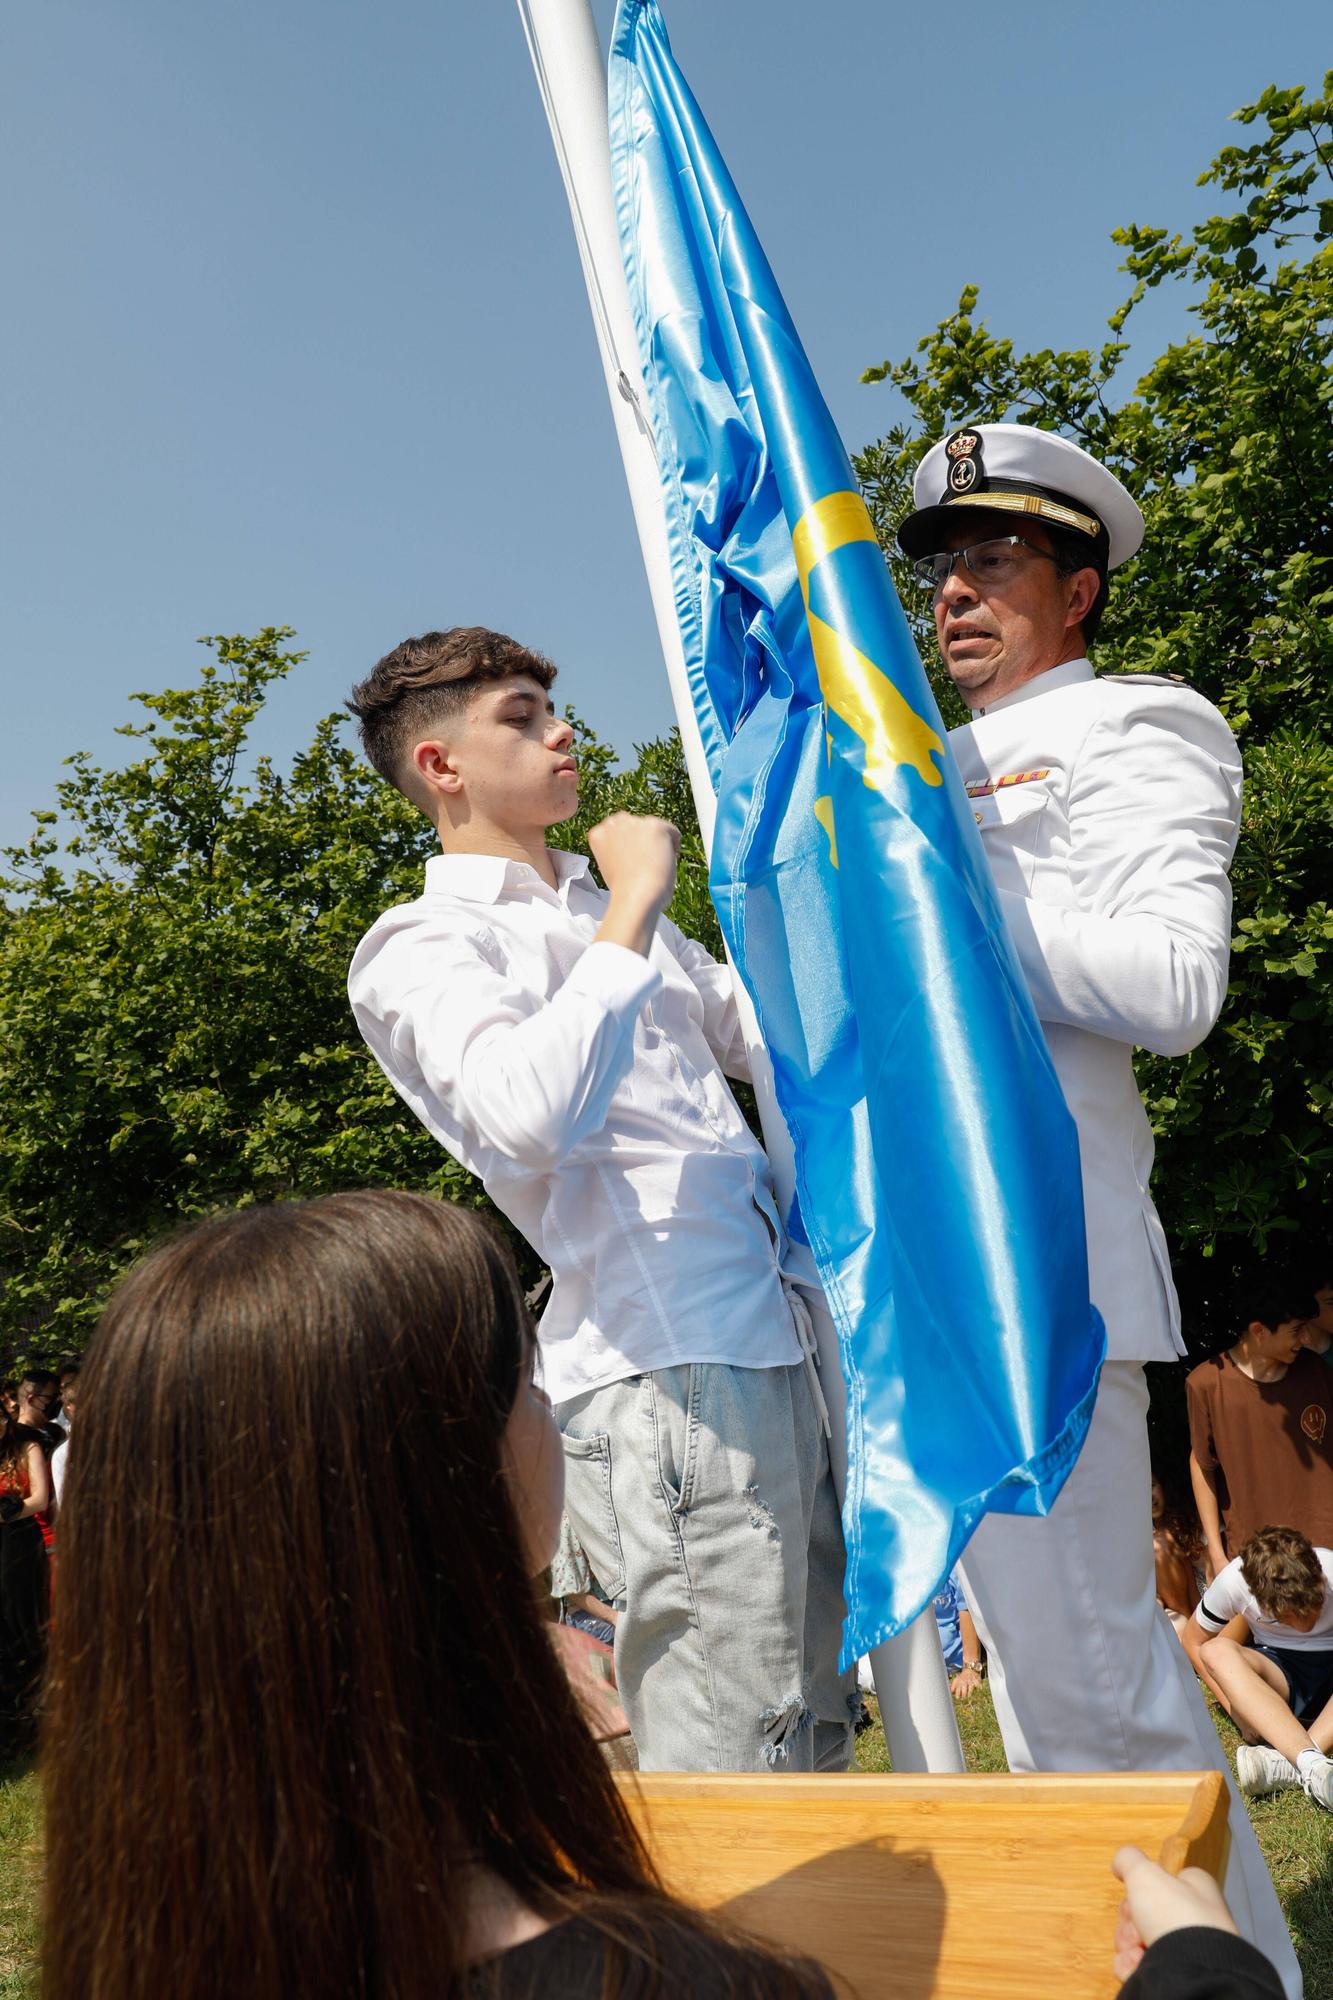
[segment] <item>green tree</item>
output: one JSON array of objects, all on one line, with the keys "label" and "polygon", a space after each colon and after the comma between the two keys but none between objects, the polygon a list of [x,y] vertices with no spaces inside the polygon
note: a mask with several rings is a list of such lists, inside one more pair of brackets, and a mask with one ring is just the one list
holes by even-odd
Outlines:
[{"label": "green tree", "polygon": [[[1225,1321],[1230,1272],[1257,1255],[1290,1255],[1289,1232],[1316,1229],[1324,1252],[1333,1139],[1333,584],[1333,71],[1318,98],[1274,87],[1234,115],[1257,136],[1224,150],[1200,178],[1236,201],[1185,236],[1135,224],[1114,232],[1132,286],[1096,348],[1022,353],[980,320],[975,286],[908,358],[868,369],[862,379],[893,384],[909,414],[858,456],[858,473],[927,659],[936,660],[929,619],[897,553],[892,531],[910,505],[911,478],[929,442],[966,422],[1014,419],[1068,435],[1111,466],[1140,499],[1148,524],[1142,553],[1117,574],[1097,651],[1100,669],[1180,674],[1221,707],[1240,737],[1247,773],[1243,828],[1233,875],[1236,899],[1232,986],[1219,1029],[1183,1062],[1143,1056],[1138,1070],[1158,1138],[1157,1192],[1194,1325],[1212,1331]],[[1147,292],[1165,284],[1184,288],[1195,330],[1123,387],[1132,315]],[[964,713],[937,671],[937,692],[951,722]]]},{"label": "green tree", "polygon": [[[116,1274],[164,1229],[220,1206],[374,1184],[414,1186],[481,1206],[483,1192],[402,1107],[358,1037],[345,1000],[346,968],[357,939],[382,908],[415,895],[435,837],[424,818],[368,768],[353,745],[347,717],[326,716],[287,774],[248,749],[267,691],[300,663],[286,628],[214,639],[194,687],[134,697],[148,718],[123,730],[140,752],[121,769],[105,769],[79,753],[27,846],[11,851],[0,923],[0,1093],[6,1108],[0,1135],[0,1336],[13,1352],[77,1348]],[[649,744],[632,770],[616,773],[610,753],[581,725],[582,816],[564,837],[581,845],[587,827],[618,804],[686,816],[689,796],[676,744]],[[708,903],[702,851],[689,832],[675,914],[699,928]],[[519,1245],[529,1277],[537,1265]]]}]

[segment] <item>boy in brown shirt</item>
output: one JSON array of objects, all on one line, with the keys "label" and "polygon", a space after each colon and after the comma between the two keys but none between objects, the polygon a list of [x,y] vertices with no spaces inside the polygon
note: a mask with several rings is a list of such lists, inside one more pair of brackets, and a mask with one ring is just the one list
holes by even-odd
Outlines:
[{"label": "boy in brown shirt", "polygon": [[1190,1472],[1197,1507],[1207,1544],[1209,1574],[1216,1577],[1251,1535],[1273,1522],[1299,1529],[1314,1545],[1333,1546],[1333,1374],[1304,1349],[1304,1328],[1318,1315],[1315,1300],[1296,1286],[1252,1299],[1243,1333],[1233,1346],[1196,1366],[1186,1381],[1191,1443]]}]

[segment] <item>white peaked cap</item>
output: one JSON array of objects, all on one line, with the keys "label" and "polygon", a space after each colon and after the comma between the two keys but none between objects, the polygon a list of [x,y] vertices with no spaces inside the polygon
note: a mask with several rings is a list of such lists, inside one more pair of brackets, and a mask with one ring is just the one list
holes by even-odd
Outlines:
[{"label": "white peaked cap", "polygon": [[1141,509],[1119,479],[1085,451],[1060,435],[1019,424],[999,423],[963,427],[934,445],[922,460],[913,483],[914,512],[904,519],[896,534],[901,547],[910,557],[936,553],[950,511],[961,508],[992,511],[1012,517],[1025,515],[1089,537],[1093,559],[1103,554],[1107,569],[1114,569],[1136,554],[1145,533]]}]

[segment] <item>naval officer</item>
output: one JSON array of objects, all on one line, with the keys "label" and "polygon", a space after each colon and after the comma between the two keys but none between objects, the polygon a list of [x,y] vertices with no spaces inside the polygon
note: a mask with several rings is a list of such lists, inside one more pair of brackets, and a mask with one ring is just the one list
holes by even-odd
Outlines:
[{"label": "naval officer", "polygon": [[[1154,1146],[1132,1067],[1134,1047],[1181,1057],[1209,1034],[1227,991],[1231,904],[1228,872],[1239,828],[1242,771],[1236,743],[1220,712],[1186,685],[1149,675],[1097,676],[1088,658],[1106,598],[1108,573],[1137,552],[1145,526],[1133,497],[1105,467],[1063,437],[1015,424],[977,424],[936,443],[922,461],[898,539],[932,598],[940,657],[973,716],[950,736],[1014,944],[1080,1139],[1092,1298],[1106,1321],[1109,1347],[1091,1426],[1078,1462],[1049,1517],[986,1516],[961,1563],[965,1595],[990,1656],[995,1705],[1012,1769],[1061,1770],[1226,1767],[1216,1732],[1179,1643],[1155,1602],[1144,1364],[1184,1353],[1164,1235],[1148,1189]],[[1276,1963],[1288,1994],[1300,1993],[1300,1976],[1274,1890],[1243,1805],[1233,1791],[1228,1895],[1239,1924]]]}]

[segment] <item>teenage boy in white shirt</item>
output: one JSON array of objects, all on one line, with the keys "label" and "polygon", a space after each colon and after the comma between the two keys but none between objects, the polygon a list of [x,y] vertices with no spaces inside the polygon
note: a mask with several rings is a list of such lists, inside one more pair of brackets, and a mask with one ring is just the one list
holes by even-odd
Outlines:
[{"label": "teenage boy in white shirt", "polygon": [[1315,1547],[1293,1527],[1267,1527],[1255,1533],[1210,1584],[1184,1631],[1184,1646],[1247,1740],[1236,1749],[1240,1791],[1250,1796],[1300,1785],[1315,1804],[1333,1810],[1333,1616],[1333,1551]]},{"label": "teenage boy in white shirt", "polygon": [[844,1550],[806,1312],[784,1267],[789,1255],[767,1164],[722,1074],[745,1075],[745,1054],[727,971],[661,916],[674,888],[679,834],[663,820],[616,813],[588,837],[607,890],[597,888],[582,858],[547,847],[546,832],[575,813],[578,781],[570,730],[549,699],[555,667],[509,638],[480,628],[456,628],[406,641],[378,663],[350,700],[370,762],[436,826],[442,852],[427,863],[424,894],[383,914],[360,943],[349,971],[349,994],[361,1032],[394,1087],[438,1140],[473,1173],[551,1269],[553,1289],[540,1326],[543,1371],[565,1441],[568,1513],[602,1589],[617,1606],[616,1675],[644,1769],[845,1769],[850,1760],[856,1685],[838,1670]]}]

